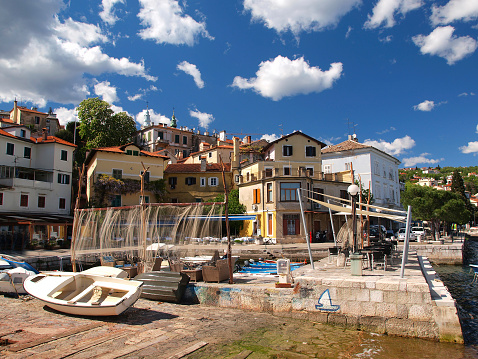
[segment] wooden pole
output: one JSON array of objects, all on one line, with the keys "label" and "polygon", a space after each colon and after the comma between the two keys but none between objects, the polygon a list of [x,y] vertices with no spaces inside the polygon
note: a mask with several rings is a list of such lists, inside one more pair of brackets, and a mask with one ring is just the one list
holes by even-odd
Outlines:
[{"label": "wooden pole", "polygon": [[141,233],[140,233],[143,245],[141,263],[138,264],[138,273],[143,273],[146,269],[146,264],[147,260],[146,255],[147,251],[146,230],[145,209],[144,196],[144,177],[146,173],[150,167],[146,168],[145,167],[142,161],[141,162],[143,168],[143,172],[139,175],[140,177],[141,189],[140,189],[141,221]]},{"label": "wooden pole", "polygon": [[229,222],[228,209],[228,191],[225,176],[225,167],[220,154],[219,156],[219,160],[220,158],[222,176],[224,189],[225,201],[224,200],[225,206],[225,214],[226,228],[228,248],[227,251],[227,256],[229,271],[229,284],[234,284],[233,278],[232,257],[232,253]]},{"label": "wooden pole", "polygon": [[72,234],[72,239],[70,253],[71,258],[72,270],[74,272],[76,272],[76,266],[75,249],[77,238],[78,235],[77,230],[79,215],[78,211],[80,202],[81,191],[83,175],[84,175],[85,166],[83,163],[82,169],[80,173],[78,184],[78,190],[74,211],[74,218]]}]

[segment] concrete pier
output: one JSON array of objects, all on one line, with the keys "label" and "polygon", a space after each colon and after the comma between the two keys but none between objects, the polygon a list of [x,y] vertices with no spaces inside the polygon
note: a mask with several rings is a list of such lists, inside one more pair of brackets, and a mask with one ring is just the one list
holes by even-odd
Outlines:
[{"label": "concrete pier", "polygon": [[[287,289],[274,287],[277,278],[258,277],[252,278],[237,276],[233,285],[228,284],[196,283],[190,285],[186,293],[186,300],[204,305],[267,312],[280,316],[297,318],[343,326],[349,328],[384,334],[423,338],[448,342],[464,343],[455,303],[446,288],[433,271],[427,259],[411,251],[409,261],[406,266],[404,278],[400,278],[400,258],[394,258],[395,263],[386,270],[381,269],[377,270],[363,269],[363,276],[352,276],[350,266],[337,265],[337,260],[325,258],[315,264],[315,270],[309,265],[293,271],[293,287]],[[331,299],[323,301],[324,295]]]}]

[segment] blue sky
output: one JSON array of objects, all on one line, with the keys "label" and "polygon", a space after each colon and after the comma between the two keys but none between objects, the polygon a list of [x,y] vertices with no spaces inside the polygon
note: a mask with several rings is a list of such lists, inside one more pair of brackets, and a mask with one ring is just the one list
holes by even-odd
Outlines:
[{"label": "blue sky", "polygon": [[478,136],[478,0],[472,0],[202,0],[105,0],[101,1],[19,0],[1,0],[0,29],[3,49],[0,53],[0,109],[11,110],[15,97],[23,106],[35,106],[46,113],[51,106],[63,125],[75,119],[75,106],[87,97],[99,97],[111,103],[115,111],[125,111],[142,124],[147,102],[154,122],[169,123],[174,110],[179,125],[211,132],[226,130],[228,134],[252,134],[253,139],[264,138],[270,139],[299,130],[328,144],[337,144],[355,131],[360,142],[372,145],[398,158],[404,166],[469,166],[477,164]]}]

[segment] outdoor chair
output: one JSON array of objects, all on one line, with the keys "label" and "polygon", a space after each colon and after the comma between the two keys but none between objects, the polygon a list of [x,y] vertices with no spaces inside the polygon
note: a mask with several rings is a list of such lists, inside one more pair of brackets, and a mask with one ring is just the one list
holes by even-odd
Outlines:
[{"label": "outdoor chair", "polygon": [[164,260],[160,257],[156,257],[155,260],[152,270],[153,271],[160,271],[161,269],[162,260]]},{"label": "outdoor chair", "polygon": [[216,260],[216,266],[207,265],[203,265],[202,270],[203,280],[206,282],[216,282],[218,283],[224,280],[229,279],[229,269],[227,259]]},{"label": "outdoor chair", "polygon": [[335,256],[336,257],[337,257],[340,251],[340,247],[336,246],[334,247],[329,247],[328,250],[328,262],[331,263],[331,257]]}]

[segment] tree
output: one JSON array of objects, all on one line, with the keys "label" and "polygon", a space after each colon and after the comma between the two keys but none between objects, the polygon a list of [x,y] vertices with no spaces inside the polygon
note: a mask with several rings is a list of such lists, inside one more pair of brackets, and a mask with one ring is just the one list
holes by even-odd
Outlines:
[{"label": "tree", "polygon": [[441,222],[463,224],[467,222],[470,217],[470,213],[467,209],[465,203],[459,195],[452,192],[439,190],[429,187],[416,185],[408,183],[402,195],[402,204],[405,206],[411,205],[413,218],[431,222],[431,229],[436,238]]},{"label": "tree", "polygon": [[472,213],[473,215],[474,209],[469,200],[466,196],[465,191],[465,187],[463,179],[460,173],[460,171],[457,170],[453,171],[452,178],[451,191],[457,194],[464,202],[466,206],[466,208],[470,213],[469,221],[471,218]]},{"label": "tree", "polygon": [[[246,212],[246,207],[239,202],[239,189],[234,189],[229,192],[228,197],[228,214],[242,214]],[[243,221],[229,221],[230,225],[231,233],[238,234],[243,227]],[[212,202],[224,202],[224,194],[219,194]]]},{"label": "tree", "polygon": [[123,112],[115,114],[108,103],[98,98],[90,98],[82,101],[78,107],[78,116],[80,120],[79,131],[81,138],[85,140],[87,149],[103,147],[117,146],[129,143],[136,131],[136,125],[134,119],[130,116]]}]

